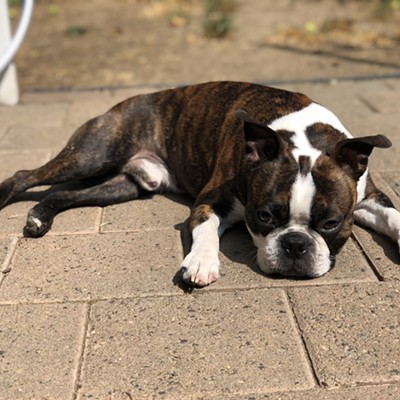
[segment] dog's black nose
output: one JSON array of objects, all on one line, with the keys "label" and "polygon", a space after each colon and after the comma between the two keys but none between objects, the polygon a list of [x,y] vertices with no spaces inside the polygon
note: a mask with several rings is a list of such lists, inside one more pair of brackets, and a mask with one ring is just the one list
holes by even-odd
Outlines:
[{"label": "dog's black nose", "polygon": [[311,242],[310,238],[305,234],[297,232],[291,232],[284,235],[281,240],[281,245],[284,250],[286,255],[291,258],[296,259],[300,258],[306,254],[308,249]]}]

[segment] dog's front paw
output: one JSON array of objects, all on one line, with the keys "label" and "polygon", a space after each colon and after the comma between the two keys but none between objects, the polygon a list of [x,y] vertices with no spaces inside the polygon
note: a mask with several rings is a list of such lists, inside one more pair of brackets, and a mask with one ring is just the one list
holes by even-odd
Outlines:
[{"label": "dog's front paw", "polygon": [[181,266],[183,280],[190,284],[202,287],[206,286],[216,281],[219,277],[219,262],[218,255],[210,254],[210,251],[191,251],[185,258]]}]

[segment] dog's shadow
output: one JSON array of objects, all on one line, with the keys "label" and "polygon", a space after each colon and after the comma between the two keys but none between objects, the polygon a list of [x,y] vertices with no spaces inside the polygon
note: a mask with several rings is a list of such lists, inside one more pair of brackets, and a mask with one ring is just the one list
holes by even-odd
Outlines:
[{"label": "dog's shadow", "polygon": [[[238,223],[230,229],[225,232],[220,242],[220,251],[226,258],[235,263],[244,265],[255,273],[260,275],[267,279],[277,281],[281,280],[302,281],[313,279],[305,277],[292,277],[288,278],[280,275],[276,275],[266,274],[260,270],[257,264],[256,257],[257,250],[247,229],[244,223]],[[359,228],[367,231],[371,236],[374,243],[381,248],[386,258],[396,265],[400,265],[400,256],[396,244],[386,237],[365,228]],[[187,221],[175,225],[175,227],[180,233],[185,256],[189,253],[192,242],[191,236],[189,232],[188,226]],[[182,272],[178,270],[173,279],[173,283],[186,292],[191,292],[194,288],[187,284],[182,279]]]},{"label": "dog's shadow", "polygon": [[[256,260],[256,248],[248,231],[244,223],[238,223],[226,231],[220,241],[220,252],[230,261],[236,264],[241,264],[251,269],[254,273],[274,279],[279,279],[279,277],[266,275],[258,267]],[[188,226],[188,220],[175,225],[174,228],[180,232],[181,240],[185,256],[190,252],[192,241]],[[177,271],[173,279],[173,283],[184,291],[187,292],[191,292],[194,288],[182,280],[182,271]]]},{"label": "dog's shadow", "polygon": [[[358,241],[365,242],[364,235],[369,235],[372,242],[379,248],[378,252],[382,252],[385,258],[392,262],[393,264],[400,265],[400,257],[399,250],[396,245],[396,243],[392,241],[388,238],[366,227],[357,224],[358,230],[365,231],[361,233],[355,232],[351,236],[356,239],[357,243]],[[368,256],[373,259],[374,257],[374,253],[378,253],[372,248],[370,248],[371,254],[368,254],[368,251],[366,251],[367,255]],[[368,241],[367,243],[364,247],[368,246]],[[379,255],[376,256],[379,258]]]}]

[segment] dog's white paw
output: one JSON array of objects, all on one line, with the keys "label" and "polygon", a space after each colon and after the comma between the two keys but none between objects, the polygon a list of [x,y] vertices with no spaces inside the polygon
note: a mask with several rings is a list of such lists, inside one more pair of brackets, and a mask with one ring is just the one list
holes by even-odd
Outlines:
[{"label": "dog's white paw", "polygon": [[188,283],[201,287],[207,286],[219,278],[219,267],[220,263],[217,255],[213,254],[209,251],[191,251],[185,258],[181,266],[181,269],[183,273],[183,280]]}]

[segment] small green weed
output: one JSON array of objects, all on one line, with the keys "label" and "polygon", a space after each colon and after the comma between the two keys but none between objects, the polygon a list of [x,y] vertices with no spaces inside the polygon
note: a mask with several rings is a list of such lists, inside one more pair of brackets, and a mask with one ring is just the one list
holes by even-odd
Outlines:
[{"label": "small green weed", "polygon": [[236,0],[205,0],[205,15],[203,23],[204,32],[207,37],[214,38],[222,38],[228,35],[233,29],[233,24],[232,13],[236,10],[237,6]]}]

